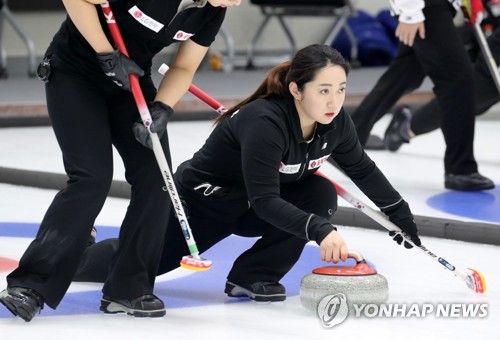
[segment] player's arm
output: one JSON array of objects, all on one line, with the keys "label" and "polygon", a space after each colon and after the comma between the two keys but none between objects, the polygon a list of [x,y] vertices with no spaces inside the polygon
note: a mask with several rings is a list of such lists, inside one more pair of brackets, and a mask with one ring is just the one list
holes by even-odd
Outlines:
[{"label": "player's arm", "polygon": [[97,10],[95,6],[106,3],[106,0],[63,0],[64,5],[68,14],[78,30],[95,51],[97,53],[109,53],[114,50],[112,46],[103,31],[97,14]]}]

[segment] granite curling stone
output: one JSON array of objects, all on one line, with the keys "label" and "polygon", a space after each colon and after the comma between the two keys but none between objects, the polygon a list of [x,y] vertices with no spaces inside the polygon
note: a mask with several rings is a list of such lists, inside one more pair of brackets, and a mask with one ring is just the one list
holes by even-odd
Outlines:
[{"label": "granite curling stone", "polygon": [[325,296],[339,293],[343,293],[346,297],[347,303],[351,310],[352,304],[382,304],[388,300],[388,283],[385,277],[377,273],[375,269],[371,268],[360,253],[355,251],[349,251],[348,257],[356,260],[356,266],[327,266],[314,269],[311,274],[306,275],[302,279],[300,287],[300,296],[301,304],[307,309],[316,311],[320,302]]}]

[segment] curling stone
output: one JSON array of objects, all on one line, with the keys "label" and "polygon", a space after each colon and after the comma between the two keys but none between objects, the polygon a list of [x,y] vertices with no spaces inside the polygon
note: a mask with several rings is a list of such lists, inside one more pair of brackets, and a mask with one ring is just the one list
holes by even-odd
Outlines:
[{"label": "curling stone", "polygon": [[356,260],[356,266],[327,266],[314,269],[311,274],[306,275],[302,279],[300,287],[300,297],[301,303],[305,308],[316,311],[320,302],[325,296],[339,293],[343,293],[346,297],[349,308],[354,304],[381,304],[387,301],[388,297],[388,283],[385,277],[377,273],[375,269],[371,268],[360,253],[355,251],[349,251],[348,257]]}]

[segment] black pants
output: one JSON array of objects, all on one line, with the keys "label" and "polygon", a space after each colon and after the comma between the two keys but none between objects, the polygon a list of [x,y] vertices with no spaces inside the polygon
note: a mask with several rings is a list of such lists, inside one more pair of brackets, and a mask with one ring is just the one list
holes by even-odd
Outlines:
[{"label": "black pants", "polygon": [[[474,71],[473,75],[474,83],[475,108],[474,112],[476,116],[484,113],[500,100],[500,96],[491,74],[481,52],[474,61]],[[424,134],[439,128],[440,124],[439,106],[437,100],[433,99],[413,113],[411,124],[411,129],[417,135]],[[500,28],[494,31],[492,35],[488,38],[488,43],[497,65],[500,61]]]},{"label": "black pants", "polygon": [[473,153],[474,127],[474,89],[471,63],[453,21],[454,10],[446,0],[426,0],[426,5],[424,9],[426,34],[424,40],[417,37],[412,47],[400,44],[397,57],[378,81],[375,86],[352,115],[355,124],[362,144],[366,142],[374,123],[390,110],[403,95],[418,88],[426,76],[430,77],[434,85],[433,90],[436,96],[440,114],[440,124],[446,143],[446,150],[444,158],[445,173],[464,174],[477,172],[477,165]]},{"label": "black pants", "polygon": [[[63,297],[73,278],[89,238],[91,229],[106,199],[112,179],[113,171],[112,144],[116,147],[122,158],[126,171],[126,178],[132,187],[130,204],[120,230],[120,247],[109,261],[110,265],[105,281],[103,293],[112,297],[129,299],[152,293],[157,270],[170,207],[170,200],[167,193],[162,190],[164,183],[152,151],[145,148],[135,140],[132,131],[132,124],[140,118],[131,94],[120,89],[109,80],[102,84],[70,74],[59,72],[56,68],[46,86],[47,104],[54,131],[63,155],[65,169],[69,177],[66,188],[59,192],[46,212],[37,235],[20,260],[19,267],[7,277],[9,287],[18,286],[31,288],[40,293],[48,306],[55,309]],[[153,99],[156,92],[151,79],[144,79],[141,84],[147,99]],[[161,138],[164,150],[168,150],[168,137]]]},{"label": "black pants", "polygon": [[[233,224],[222,223],[209,216],[190,216],[189,222],[198,247],[201,253],[205,251],[223,239],[233,234],[246,237],[254,237],[261,236],[253,246],[237,258],[228,276],[228,280],[241,284],[247,284],[259,281],[271,281],[278,282],[293,266],[297,262],[304,247],[308,241],[270,225],[261,219],[250,209]],[[281,185],[281,197],[303,210],[329,219],[336,210],[337,206],[337,196],[334,186],[327,180],[319,176],[310,176],[292,184]],[[113,255],[117,248],[119,243],[118,239],[107,239],[87,248],[84,258],[75,277],[75,281],[82,281],[101,282],[106,278]],[[177,268],[183,256],[188,255],[189,252],[178,222],[172,211],[171,213],[158,274],[163,274]]]}]

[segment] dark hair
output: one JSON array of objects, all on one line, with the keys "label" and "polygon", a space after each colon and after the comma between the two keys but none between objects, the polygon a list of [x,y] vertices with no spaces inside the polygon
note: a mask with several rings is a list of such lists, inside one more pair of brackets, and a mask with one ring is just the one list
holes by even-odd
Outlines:
[{"label": "dark hair", "polygon": [[313,80],[319,70],[329,65],[337,65],[342,67],[348,75],[350,69],[350,65],[337,50],[327,45],[313,44],[302,49],[297,52],[291,61],[287,61],[271,69],[264,80],[254,93],[227,111],[216,119],[216,124],[218,124],[238,110],[242,106],[259,98],[269,98],[271,97],[282,98],[289,93],[288,85],[292,82],[296,83],[299,90],[302,90],[305,84]]}]

